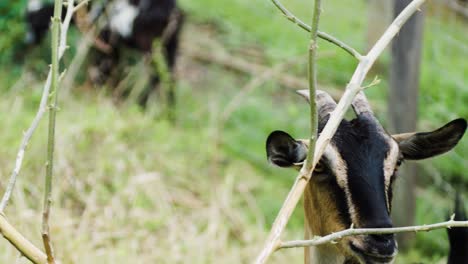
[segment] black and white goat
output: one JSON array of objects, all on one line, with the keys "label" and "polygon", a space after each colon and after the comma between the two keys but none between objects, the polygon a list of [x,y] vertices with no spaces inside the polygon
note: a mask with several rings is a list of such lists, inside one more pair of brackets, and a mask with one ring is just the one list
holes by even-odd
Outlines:
[{"label": "black and white goat", "polygon": [[[152,47],[154,39],[161,38],[162,50],[169,71],[172,73],[175,65],[179,39],[179,35],[183,21],[183,15],[178,8],[175,0],[115,0],[108,9],[108,24],[101,32],[99,38],[111,48],[106,52],[102,52],[94,57],[94,67],[90,72],[91,79],[95,83],[101,84],[107,81],[119,62],[121,49],[126,47],[140,51],[145,56],[149,55],[153,52]],[[150,85],[143,90],[138,96],[138,104],[144,108],[147,104],[148,100],[151,93],[157,86],[160,80],[156,73],[151,75]],[[168,89],[167,97],[170,104],[174,104],[175,98],[173,88]]]},{"label": "black and white goat", "polygon": [[[25,17],[26,23],[26,32],[25,43],[29,45],[38,45],[42,41],[49,29],[50,24],[54,11],[54,3],[44,3],[40,0],[29,0]],[[64,12],[61,13],[64,14]]]},{"label": "black and white goat", "polygon": [[[328,144],[304,191],[305,237],[324,236],[354,226],[360,228],[385,228],[393,226],[391,215],[394,184],[398,177],[398,170],[403,161],[427,159],[447,152],[455,147],[462,138],[467,128],[467,121],[463,119],[456,119],[431,132],[415,132],[389,135],[374,115],[369,103],[363,93],[359,93],[351,103],[356,117],[351,120],[342,120],[336,132]],[[394,235],[387,234],[347,237],[339,240],[335,243],[305,249],[305,263],[311,264],[328,263],[342,264],[359,263],[393,263],[398,251]],[[267,157],[270,162],[281,167],[300,168],[306,158],[309,146],[309,140],[295,139],[284,131],[273,131],[267,139],[266,145]],[[317,106],[319,134],[323,129],[338,104],[325,92],[319,91],[311,97],[308,90],[299,92],[309,101],[315,100]]]},{"label": "black and white goat", "polygon": [[[163,55],[169,71],[173,72],[176,60],[180,32],[183,22],[183,14],[177,7],[176,0],[119,0],[109,1],[105,0],[100,6],[93,7],[86,21],[96,21],[102,10],[102,6],[107,5],[106,12],[107,23],[104,29],[100,31],[99,36],[95,43],[97,48],[91,59],[92,63],[89,73],[91,80],[94,84],[101,84],[106,83],[119,64],[121,48],[129,48],[139,51],[145,56],[152,54],[153,40],[161,38]],[[52,3],[44,3],[40,0],[29,0],[26,15],[26,24],[27,28],[26,43],[32,45],[36,45],[40,43],[48,31],[54,7]],[[142,107],[146,106],[151,93],[159,83],[159,77],[155,73],[151,75],[150,85],[144,89],[138,97],[138,102]],[[175,97],[172,87],[168,92],[167,97],[170,105],[174,105]],[[104,46],[109,48],[104,50]]]}]

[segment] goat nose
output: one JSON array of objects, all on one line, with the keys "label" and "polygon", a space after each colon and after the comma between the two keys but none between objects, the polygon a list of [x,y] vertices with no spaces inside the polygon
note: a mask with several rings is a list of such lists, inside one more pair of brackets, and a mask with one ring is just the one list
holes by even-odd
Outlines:
[{"label": "goat nose", "polygon": [[395,237],[393,234],[381,234],[377,235],[369,235],[368,237],[370,241],[369,242],[374,245],[374,247],[380,255],[391,255],[395,252],[396,248],[396,244]]},{"label": "goat nose", "polygon": [[385,215],[385,216],[366,221],[363,226],[365,228],[389,228],[393,227],[392,221],[388,215]]},{"label": "goat nose", "polygon": [[374,241],[378,243],[388,243],[394,240],[394,235],[392,234],[380,234],[378,235],[369,235],[370,238]]}]

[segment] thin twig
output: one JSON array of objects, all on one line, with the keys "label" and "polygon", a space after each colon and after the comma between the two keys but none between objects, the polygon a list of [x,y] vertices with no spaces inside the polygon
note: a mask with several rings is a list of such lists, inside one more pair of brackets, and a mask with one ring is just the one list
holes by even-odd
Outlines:
[{"label": "thin twig", "polygon": [[468,221],[460,221],[448,220],[450,221],[443,222],[427,225],[413,226],[393,228],[367,228],[357,229],[351,228],[331,234],[326,236],[320,237],[316,237],[310,240],[297,240],[285,242],[281,243],[278,249],[284,248],[303,247],[315,246],[324,244],[329,243],[335,242],[345,237],[352,236],[360,235],[381,234],[391,234],[409,232],[431,231],[436,229],[458,227],[468,227]]},{"label": "thin twig", "polygon": [[[62,36],[60,32],[67,32],[74,13],[74,3],[73,1],[69,1],[67,6],[67,10],[63,23],[59,20],[60,25],[58,39],[59,37],[58,44],[58,55],[57,59],[58,61],[61,56],[60,54],[64,55],[63,54],[67,48],[66,42],[67,42],[66,34]],[[60,13],[60,17],[61,19],[61,15]]]},{"label": "thin twig", "polygon": [[[4,211],[10,199],[18,176],[21,169],[22,164],[24,157],[25,151],[36,129],[44,114],[47,110],[47,105],[50,87],[51,85],[51,70],[50,68],[47,77],[43,90],[39,107],[37,112],[30,126],[24,134],[23,138],[16,156],[15,166],[12,172],[5,192],[0,203],[0,212]],[[70,18],[65,20],[62,26],[61,35],[61,48],[59,54],[59,60],[61,59],[66,49],[66,38],[69,25],[71,21],[71,15],[68,15],[70,9],[67,9],[67,16],[65,16]]]},{"label": "thin twig", "polygon": [[[313,99],[315,97],[317,86],[317,68],[316,64],[317,56],[317,39],[318,31],[321,9],[321,0],[315,0],[314,6],[314,10],[312,20],[311,37],[309,47],[309,93]],[[317,136],[318,123],[316,105],[316,100],[310,100],[310,123],[311,128],[309,146],[305,167],[306,167],[307,171],[311,171],[313,164],[314,153]]]},{"label": "thin twig", "polygon": [[[362,56],[360,53],[345,43],[330,35],[324,32],[318,31],[318,37],[319,37],[327,41],[336,45],[341,48],[354,57],[358,60],[361,60]],[[309,32],[311,32],[311,27],[303,22],[287,9],[277,0],[271,0],[276,7],[281,11],[286,18],[303,29]]]},{"label": "thin twig", "polygon": [[[60,36],[62,9],[62,0],[55,0],[54,11],[54,16],[52,19],[51,64],[51,84],[49,96],[49,118],[48,137],[47,156],[45,182],[44,199],[42,222],[42,237],[48,263],[55,263],[55,259],[49,231],[49,222],[50,210],[52,199],[53,163],[55,140],[55,125],[57,106],[59,75],[59,54],[65,51],[66,47],[66,37],[62,35],[62,39]],[[65,21],[70,22],[73,11],[74,0],[69,0]],[[64,24],[63,26],[65,30],[69,27]]]},{"label": "thin twig", "polygon": [[[295,194],[290,192],[285,202],[286,206],[287,201],[292,201],[293,207],[287,208],[284,206],[281,210],[273,225],[272,230],[262,251],[256,261],[257,264],[264,263],[276,249],[280,242],[280,236],[289,219],[292,212],[304,189],[305,188],[297,188],[303,190]],[[312,20],[311,36],[309,50],[309,90],[311,97],[315,98],[315,92],[317,84],[316,67],[317,46],[316,44],[318,32],[319,19],[320,17],[321,0],[314,0],[314,10]],[[312,172],[315,165],[314,155],[317,131],[317,120],[316,105],[314,98],[310,101],[311,132],[310,137],[310,144],[307,159],[303,168],[307,169],[300,172]],[[300,180],[304,177],[308,178],[301,180],[306,183],[307,183],[312,173],[303,173],[301,177],[296,179],[295,185],[300,183]],[[284,219],[279,217],[284,213]],[[283,209],[287,209],[284,212]]]},{"label": "thin twig", "polygon": [[[30,126],[24,135],[22,140],[16,157],[15,166],[12,172],[5,192],[0,203],[0,233],[17,249],[26,257],[34,263],[53,263],[54,261],[51,251],[50,240],[47,233],[47,237],[43,237],[47,255],[33,245],[12,226],[8,223],[2,213],[7,205],[15,186],[16,180],[21,169],[26,148],[33,134],[47,109],[47,105],[50,89],[52,85],[53,77],[58,79],[58,67],[55,71],[55,77],[53,73],[54,69],[50,68],[43,90],[38,110]],[[54,42],[56,47],[54,57],[57,65],[65,50],[66,38],[67,33],[73,11],[73,0],[70,0],[65,21],[60,32],[59,31],[62,1],[56,1],[54,11],[54,17],[59,19],[53,21],[55,37]],[[57,9],[61,9],[59,13],[56,12]],[[59,53],[59,44],[61,48]],[[59,32],[61,34],[59,40]]]},{"label": "thin twig", "polygon": [[308,183],[308,177],[315,167],[317,162],[322,155],[327,145],[335,133],[337,128],[356,95],[363,90],[361,85],[370,69],[378,57],[388,45],[403,25],[419,8],[426,0],[414,0],[402,11],[372,48],[367,55],[361,59],[342,97],[334,111],[331,114],[330,118],[317,141],[315,149],[313,166],[309,171],[304,165],[298,175],[271,229],[270,234],[261,252],[258,256],[255,263],[260,264],[265,263],[274,250],[280,245],[279,238],[289,220],[292,213],[304,191],[305,188]]},{"label": "thin twig", "polygon": [[47,100],[49,92],[50,86],[50,81],[51,73],[50,70],[43,90],[43,91],[38,111],[29,128],[25,133],[18,152],[16,158],[15,166],[10,177],[5,193],[0,204],[0,212],[3,212],[6,207],[8,203],[15,185],[17,177],[21,169],[22,164],[26,148],[32,136],[44,114],[46,111]]},{"label": "thin twig", "polygon": [[0,234],[7,240],[24,256],[34,263],[47,264],[47,255],[35,246],[20,233],[9,223],[4,215],[0,213]]}]

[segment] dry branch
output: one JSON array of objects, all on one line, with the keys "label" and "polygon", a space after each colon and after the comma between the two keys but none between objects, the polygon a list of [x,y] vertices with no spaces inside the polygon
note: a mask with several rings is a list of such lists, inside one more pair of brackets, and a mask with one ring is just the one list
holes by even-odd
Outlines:
[{"label": "dry branch", "polygon": [[[48,225],[49,211],[51,199],[52,175],[53,145],[57,91],[58,83],[60,78],[59,73],[59,62],[64,53],[67,48],[66,43],[67,32],[74,12],[79,8],[74,6],[74,0],[68,0],[68,4],[67,12],[63,23],[61,23],[62,1],[56,0],[54,7],[54,15],[52,19],[52,63],[44,87],[39,108],[31,125],[24,135],[16,159],[15,166],[12,173],[4,195],[0,204],[0,214],[5,210],[15,185],[17,177],[20,172],[26,148],[29,142],[45,112],[49,109],[51,113],[50,117],[49,130],[48,159],[46,166],[46,189],[44,197],[44,206],[43,215],[42,234],[46,255],[35,247],[9,224],[3,216],[0,217],[0,230],[3,236],[24,255],[34,263],[55,263],[49,236]],[[47,103],[53,98],[54,101],[48,108]]]},{"label": "dry branch", "polygon": [[276,219],[271,229],[270,234],[261,252],[254,263],[259,264],[265,263],[273,252],[281,245],[280,237],[308,182],[310,176],[318,161],[322,155],[327,145],[335,133],[337,128],[354,98],[362,89],[361,87],[364,80],[371,67],[379,56],[398,32],[403,25],[419,8],[426,0],[414,0],[402,11],[372,48],[366,56],[362,57],[342,97],[334,111],[331,114],[330,118],[317,141],[314,156],[312,169],[308,170],[303,166]]},{"label": "dry branch", "polygon": [[4,238],[10,242],[18,251],[32,262],[34,263],[43,264],[47,263],[47,256],[40,250],[36,247],[28,240],[17,231],[7,220],[4,215],[0,213],[0,232]]},{"label": "dry branch", "polygon": [[458,227],[468,227],[468,221],[453,221],[453,215],[451,220],[443,222],[427,225],[413,226],[393,228],[367,228],[357,229],[351,228],[331,234],[326,236],[320,237],[316,237],[310,240],[298,240],[285,242],[281,243],[278,249],[284,248],[303,247],[315,246],[324,244],[329,243],[335,242],[345,237],[359,235],[384,234],[391,234],[409,232],[431,231],[436,229]]},{"label": "dry branch", "polygon": [[[23,138],[16,156],[15,166],[12,172],[5,192],[0,203],[0,213],[4,211],[11,197],[12,192],[15,186],[16,180],[21,168],[27,146],[36,129],[44,114],[47,110],[47,106],[49,94],[51,83],[51,77],[52,69],[50,69],[48,73],[46,81],[43,90],[39,107],[37,112],[30,126],[24,134]],[[66,49],[66,39],[67,33],[71,20],[72,14],[68,14],[70,9],[67,9],[67,14],[63,24],[61,25],[60,44],[58,57],[59,61],[62,57]],[[71,0],[69,5],[72,5]]]}]

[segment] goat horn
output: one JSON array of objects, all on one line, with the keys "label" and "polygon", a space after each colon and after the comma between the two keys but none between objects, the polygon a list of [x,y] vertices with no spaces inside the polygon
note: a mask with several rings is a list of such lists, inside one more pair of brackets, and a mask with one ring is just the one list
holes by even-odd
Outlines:
[{"label": "goat horn", "polygon": [[367,113],[372,116],[373,116],[373,112],[370,107],[370,105],[366,97],[363,92],[359,92],[355,97],[352,103],[352,105],[353,109],[357,116],[358,115],[365,114]]},{"label": "goat horn", "polygon": [[[324,91],[320,90],[316,90],[316,94],[315,99],[316,101],[319,120],[322,120],[326,118],[326,116],[330,114],[336,107],[336,103],[330,95]],[[309,90],[298,90],[297,93],[305,98],[309,103],[310,101],[310,97]]]},{"label": "goat horn", "polygon": [[353,109],[357,116],[364,115],[365,115],[375,122],[375,123],[379,128],[383,130],[383,129],[379,122],[374,115],[373,111],[371,109],[370,104],[367,99],[364,93],[362,91],[357,94],[353,100],[352,105]]}]

